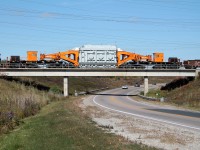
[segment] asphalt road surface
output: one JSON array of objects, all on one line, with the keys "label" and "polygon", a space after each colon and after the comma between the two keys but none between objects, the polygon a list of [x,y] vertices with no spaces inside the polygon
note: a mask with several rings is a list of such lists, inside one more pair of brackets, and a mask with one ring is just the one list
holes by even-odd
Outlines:
[{"label": "asphalt road surface", "polygon": [[127,89],[122,89],[120,88],[107,91],[104,92],[100,94],[98,94],[93,98],[93,102],[97,105],[106,109],[129,115],[131,115],[139,117],[145,119],[149,119],[155,121],[173,125],[182,127],[183,128],[188,128],[199,131],[200,133],[200,112],[186,111],[178,109],[174,107],[161,106],[135,101],[134,99],[134,95],[140,92],[143,88],[144,87],[130,87]]}]

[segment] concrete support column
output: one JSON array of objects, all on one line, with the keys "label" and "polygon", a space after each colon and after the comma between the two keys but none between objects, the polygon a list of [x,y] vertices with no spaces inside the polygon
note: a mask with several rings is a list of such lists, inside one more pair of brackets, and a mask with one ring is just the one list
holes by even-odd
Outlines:
[{"label": "concrete support column", "polygon": [[144,95],[145,97],[148,92],[148,76],[145,76],[144,79]]},{"label": "concrete support column", "polygon": [[198,79],[199,77],[200,70],[196,70],[195,75],[195,79]]},{"label": "concrete support column", "polygon": [[69,96],[68,83],[68,77],[64,77],[64,95],[65,97]]}]

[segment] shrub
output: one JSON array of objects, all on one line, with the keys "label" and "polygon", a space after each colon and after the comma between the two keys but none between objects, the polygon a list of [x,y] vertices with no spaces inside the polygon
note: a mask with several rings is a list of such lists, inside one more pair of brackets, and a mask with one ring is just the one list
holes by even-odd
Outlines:
[{"label": "shrub", "polygon": [[53,92],[55,94],[61,94],[63,92],[58,88],[60,87],[54,86],[50,88],[50,92]]}]

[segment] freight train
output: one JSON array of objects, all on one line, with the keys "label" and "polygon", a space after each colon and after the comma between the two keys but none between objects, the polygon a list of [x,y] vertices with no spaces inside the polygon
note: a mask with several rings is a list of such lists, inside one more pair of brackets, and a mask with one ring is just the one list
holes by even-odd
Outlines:
[{"label": "freight train", "polygon": [[168,61],[164,62],[164,53],[156,52],[151,55],[142,55],[130,52],[125,51],[113,45],[83,45],[82,47],[62,52],[51,54],[40,54],[39,59],[38,58],[38,51],[27,51],[27,59],[25,60],[20,59],[20,56],[11,56],[9,60],[1,61],[0,66],[2,68],[118,68],[151,69],[179,69],[180,67],[184,67],[187,69],[194,69],[200,66],[200,60],[189,60],[182,62],[176,57],[172,57],[168,58]]}]

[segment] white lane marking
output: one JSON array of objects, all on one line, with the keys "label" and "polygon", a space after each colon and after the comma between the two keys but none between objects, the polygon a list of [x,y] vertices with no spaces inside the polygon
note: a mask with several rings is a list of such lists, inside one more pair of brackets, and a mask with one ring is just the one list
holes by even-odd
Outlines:
[{"label": "white lane marking", "polygon": [[114,111],[121,113],[130,115],[142,118],[151,120],[165,123],[179,126],[192,129],[199,130],[200,130],[200,128],[189,126],[182,124],[177,123],[164,120],[160,119],[158,119],[154,118],[141,115],[136,114],[123,111],[122,111],[115,109],[104,106],[96,102],[96,100],[95,100],[98,95],[97,95],[93,98],[93,102],[97,105],[104,108]]},{"label": "white lane marking", "polygon": [[129,97],[130,93],[132,93],[132,91],[127,93],[127,98],[131,101],[135,102],[142,105],[149,106],[156,108],[164,109],[168,110],[172,110],[177,109],[177,110],[189,112],[198,113],[198,111],[186,110],[188,109],[184,110],[186,109],[177,108],[174,106],[166,106],[168,105],[164,106],[160,106],[155,104],[151,104],[147,102],[140,102],[133,99]]}]

